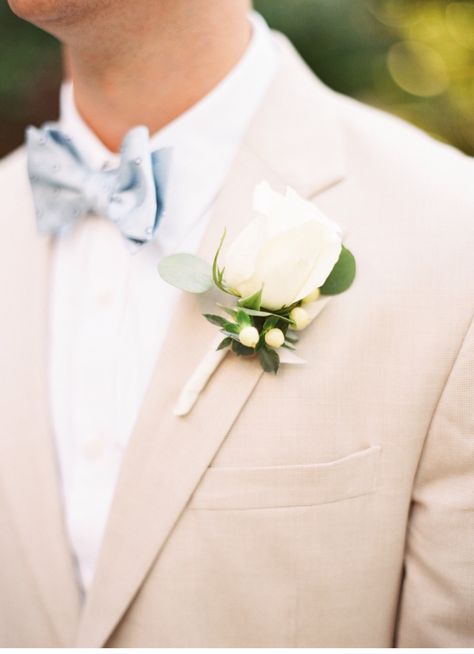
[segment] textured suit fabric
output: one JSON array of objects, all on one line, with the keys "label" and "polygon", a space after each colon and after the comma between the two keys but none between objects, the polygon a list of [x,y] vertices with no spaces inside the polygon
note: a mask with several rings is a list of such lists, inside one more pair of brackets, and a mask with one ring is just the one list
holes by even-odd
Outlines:
[{"label": "textured suit fabric", "polygon": [[249,220],[253,186],[264,178],[280,191],[289,183],[345,229],[346,242],[358,260],[357,281],[347,293],[332,299],[298,344],[306,367],[284,367],[277,376],[263,375],[256,362],[227,357],[189,416],[177,419],[171,409],[181,388],[214,339],[214,328],[199,316],[212,305],[213,298],[182,297],[122,467],[95,579],[83,607],[80,603],[63,522],[45,384],[48,284],[50,245],[36,236],[22,149],[5,159],[0,168],[2,240],[2,323],[0,383],[0,642],[2,646],[381,646],[468,646],[473,644],[474,514],[473,400],[474,334],[470,329],[474,294],[473,260],[474,230],[473,161],[392,117],[333,93],[312,76],[285,40],[279,37],[282,66],[249,129],[216,206],[200,253],[210,256],[226,224],[232,238]]}]

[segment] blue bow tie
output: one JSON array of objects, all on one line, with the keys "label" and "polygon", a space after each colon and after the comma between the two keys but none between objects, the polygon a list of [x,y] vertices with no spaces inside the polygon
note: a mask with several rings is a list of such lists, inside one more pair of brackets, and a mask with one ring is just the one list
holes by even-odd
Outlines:
[{"label": "blue bow tie", "polygon": [[135,245],[141,245],[153,239],[163,211],[164,195],[170,150],[166,148],[150,153],[147,127],[139,126],[131,129],[124,138],[121,148],[121,158],[119,166],[112,170],[93,170],[86,164],[79,151],[70,138],[60,131],[53,122],[38,129],[29,126],[26,135],[28,168],[36,211],[38,229],[40,233],[56,234],[61,228],[74,222],[81,216],[89,212],[106,217],[116,224],[123,236]]}]

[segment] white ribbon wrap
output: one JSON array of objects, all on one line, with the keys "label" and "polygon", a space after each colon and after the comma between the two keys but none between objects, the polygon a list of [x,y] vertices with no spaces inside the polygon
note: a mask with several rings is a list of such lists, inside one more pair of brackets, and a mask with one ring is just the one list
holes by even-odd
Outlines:
[{"label": "white ribbon wrap", "polygon": [[173,413],[177,416],[182,417],[186,416],[192,409],[213,374],[217,369],[228,353],[228,349],[221,350],[217,351],[216,348],[223,337],[220,337],[200,362],[195,370],[184,386],[173,409]]}]

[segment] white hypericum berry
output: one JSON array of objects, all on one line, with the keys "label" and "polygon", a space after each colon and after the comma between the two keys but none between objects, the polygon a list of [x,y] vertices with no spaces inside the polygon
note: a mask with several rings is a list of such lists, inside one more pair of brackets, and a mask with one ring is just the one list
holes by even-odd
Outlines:
[{"label": "white hypericum berry", "polygon": [[289,314],[290,319],[295,323],[293,327],[296,330],[301,330],[308,326],[310,322],[310,318],[307,311],[301,307],[295,307]]},{"label": "white hypericum berry", "polygon": [[242,345],[247,346],[245,347],[255,348],[259,340],[259,332],[255,327],[251,326],[246,326],[240,331],[239,335],[239,339]]},{"label": "white hypericum berry", "polygon": [[312,303],[319,299],[321,293],[319,288],[317,288],[314,290],[309,294],[305,297],[303,298],[302,303],[303,305]]},{"label": "white hypericum berry", "polygon": [[265,335],[265,342],[268,346],[276,349],[281,347],[285,340],[284,334],[281,329],[275,328],[271,328]]}]

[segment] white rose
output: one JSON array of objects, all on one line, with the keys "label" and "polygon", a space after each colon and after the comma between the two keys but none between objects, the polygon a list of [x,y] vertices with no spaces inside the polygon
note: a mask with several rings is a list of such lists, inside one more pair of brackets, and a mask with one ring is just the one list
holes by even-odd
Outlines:
[{"label": "white rose", "polygon": [[294,190],[288,188],[285,196],[275,192],[265,181],[255,188],[253,208],[258,215],[242,232],[230,246],[225,257],[225,282],[243,298],[258,292],[263,286],[262,307],[272,310],[277,310],[301,300],[323,285],[339,258],[342,244],[342,234],[338,225],[327,219],[315,205],[299,196]]}]

